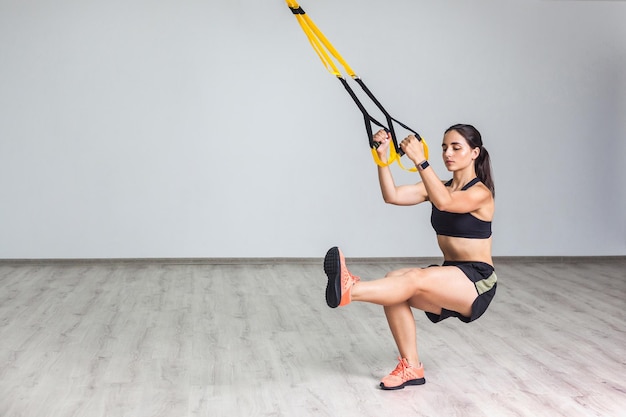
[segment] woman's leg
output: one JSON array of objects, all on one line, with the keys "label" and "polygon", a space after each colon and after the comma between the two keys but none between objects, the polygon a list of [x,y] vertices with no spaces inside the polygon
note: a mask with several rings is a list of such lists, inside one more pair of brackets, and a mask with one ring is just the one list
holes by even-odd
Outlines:
[{"label": "woman's leg", "polygon": [[[401,389],[408,385],[420,385],[425,383],[424,372],[417,349],[416,330],[413,314],[411,307],[441,315],[442,307],[455,310],[465,314],[465,307],[469,301],[468,311],[477,295],[473,283],[457,268],[453,268],[462,273],[459,277],[454,270],[445,270],[441,267],[432,267],[427,270],[402,270],[389,273],[385,278],[375,281],[369,286],[365,285],[356,291],[354,300],[366,301],[383,303],[388,323],[400,354],[399,363],[391,373],[382,379],[380,385],[382,389],[388,390]],[[411,289],[414,295],[406,301],[390,305],[384,303],[402,296],[407,293],[405,287]],[[436,268],[440,270],[434,273],[429,272]],[[377,290],[379,295],[373,295]]]},{"label": "woman's leg", "polygon": [[[417,347],[415,320],[410,305],[408,301],[404,301],[397,304],[389,305],[383,305],[388,324],[401,357],[406,358],[409,363],[417,366],[420,362]],[[392,271],[387,274],[385,278],[389,278],[393,276],[402,276],[411,270],[409,269],[402,269],[400,270]]]},{"label": "woman's leg", "polygon": [[417,367],[420,362],[417,348],[416,331],[415,323],[413,313],[408,302],[404,302],[390,306],[384,306],[384,309],[388,324],[398,349],[400,356],[407,359],[408,363]]},{"label": "woman's leg", "polygon": [[328,251],[324,260],[324,269],[328,279],[326,291],[326,298],[328,305],[332,308],[346,305],[353,301],[364,301],[386,306],[390,306],[408,301],[411,306],[438,314],[442,308],[458,312],[463,315],[470,316],[472,304],[478,294],[473,284],[457,266],[436,266],[425,268],[408,268],[390,272],[384,278],[365,282],[350,273],[346,265],[344,256],[336,246]]},{"label": "woman's leg", "polygon": [[[441,307],[426,302],[418,297],[414,297],[414,299],[396,304],[383,306],[389,326],[397,346],[400,356],[407,359],[408,363],[415,366],[419,366],[419,354],[417,348],[416,331],[414,317],[411,307],[417,308],[424,311],[428,311],[437,314],[441,314]],[[410,268],[390,272],[384,279],[395,277],[404,277],[412,271]]]},{"label": "woman's leg", "polygon": [[442,308],[458,312],[463,315],[470,316],[472,303],[478,295],[474,285],[460,269],[454,266],[405,269],[391,272],[384,278],[372,281],[361,281],[354,284],[351,289],[351,300],[367,302],[388,306],[393,306],[406,302],[411,306],[422,310],[439,314]]}]

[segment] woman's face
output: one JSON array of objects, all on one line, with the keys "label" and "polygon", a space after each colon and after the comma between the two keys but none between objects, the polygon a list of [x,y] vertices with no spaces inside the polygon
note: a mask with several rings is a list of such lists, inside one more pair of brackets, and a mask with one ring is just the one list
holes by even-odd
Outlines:
[{"label": "woman's face", "polygon": [[451,130],[444,135],[442,146],[442,153],[443,161],[449,171],[453,172],[472,166],[480,151],[479,148],[471,148],[466,139],[461,134],[454,130]]}]

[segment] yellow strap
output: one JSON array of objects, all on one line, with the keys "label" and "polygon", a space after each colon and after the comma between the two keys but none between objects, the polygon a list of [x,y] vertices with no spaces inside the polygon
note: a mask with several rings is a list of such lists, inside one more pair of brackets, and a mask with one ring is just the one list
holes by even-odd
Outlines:
[{"label": "yellow strap", "polygon": [[316,37],[314,32],[312,28],[307,24],[305,18],[300,14],[296,15],[297,20],[308,39],[314,50],[328,71],[333,75],[341,77],[341,73],[338,68],[328,54],[326,50],[318,37]]},{"label": "yellow strap", "polygon": [[[341,73],[329,55],[328,52],[342,65],[349,76],[354,78],[357,76],[349,65],[315,24],[306,13],[302,14],[295,14],[297,20],[312,46],[323,64],[331,74],[341,77]],[[294,1],[286,0],[289,7],[295,9],[301,7]]]},{"label": "yellow strap", "polygon": [[386,167],[392,164],[395,160],[390,157],[388,159],[387,163],[385,163],[381,161],[377,151],[375,148],[371,148],[372,155],[375,162],[378,166],[382,167]]},{"label": "yellow strap", "polygon": [[344,68],[349,76],[353,78],[357,77],[355,73],[349,65],[345,60],[339,53],[325,36],[313,22],[308,15],[304,14],[305,15],[299,15],[306,24],[310,27],[312,31],[323,44],[327,49],[333,56]]},{"label": "yellow strap", "polygon": [[[382,162],[380,158],[376,149],[372,148],[371,150],[373,158],[376,164],[381,167],[386,167],[397,161],[398,165],[403,169],[410,172],[416,172],[417,168],[415,167],[407,169],[402,163],[400,155],[396,152],[394,147],[390,145],[389,150],[389,155],[387,163]],[[428,159],[429,153],[428,146],[422,138],[425,158]]]},{"label": "yellow strap", "polygon": [[398,158],[397,161],[398,165],[404,170],[411,172],[416,172],[417,170],[416,166],[409,169],[405,168],[401,161],[401,158]]}]

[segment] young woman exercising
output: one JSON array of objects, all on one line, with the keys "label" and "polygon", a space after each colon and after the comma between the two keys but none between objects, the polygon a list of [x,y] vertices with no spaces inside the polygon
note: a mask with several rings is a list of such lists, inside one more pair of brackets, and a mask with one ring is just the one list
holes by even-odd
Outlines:
[{"label": "young woman exercising", "polygon": [[[481,134],[472,125],[456,124],[445,131],[442,146],[444,163],[453,176],[449,182],[441,181],[425,158],[422,144],[413,134],[404,139],[399,146],[417,167],[422,180],[416,184],[397,186],[388,167],[378,167],[379,181],[384,201],[389,204],[408,206],[430,201],[432,205],[431,222],[444,258],[443,265],[424,268],[408,268],[391,271],[383,278],[365,282],[348,271],[343,254],[337,247],[330,248],[325,257],[324,269],[327,276],[326,301],[330,308],[346,305],[355,300],[382,305],[391,331],[399,351],[399,364],[390,374],[381,380],[380,387],[387,390],[400,389],[408,385],[420,385],[425,383],[423,366],[418,355],[414,317],[411,308],[423,310],[431,321],[436,323],[449,317],[455,317],[467,323],[477,319],[484,313],[495,294],[497,285],[491,254],[491,223],[494,213],[494,188],[488,151],[483,147]],[[391,138],[382,130],[374,134],[374,140],[380,144],[376,152],[384,163]]]}]

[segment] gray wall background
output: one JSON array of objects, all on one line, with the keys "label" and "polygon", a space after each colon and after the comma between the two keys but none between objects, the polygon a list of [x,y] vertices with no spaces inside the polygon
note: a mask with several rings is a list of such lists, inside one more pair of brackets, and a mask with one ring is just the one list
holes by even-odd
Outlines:
[{"label": "gray wall background", "polygon": [[[383,204],[359,112],[336,80],[324,70],[283,0],[33,1],[0,0],[0,258],[271,257],[321,257],[330,245],[341,244],[348,257],[439,256],[429,218],[429,206],[395,207]],[[439,152],[443,130],[455,122],[476,124],[492,157],[496,183],[497,214],[494,225],[494,254],[499,256],[626,255],[626,3],[605,1],[524,1],[302,0],[301,5],[393,114],[418,130],[430,143],[434,168],[442,178],[449,178]],[[393,167],[397,183],[414,182],[419,178]]]}]

